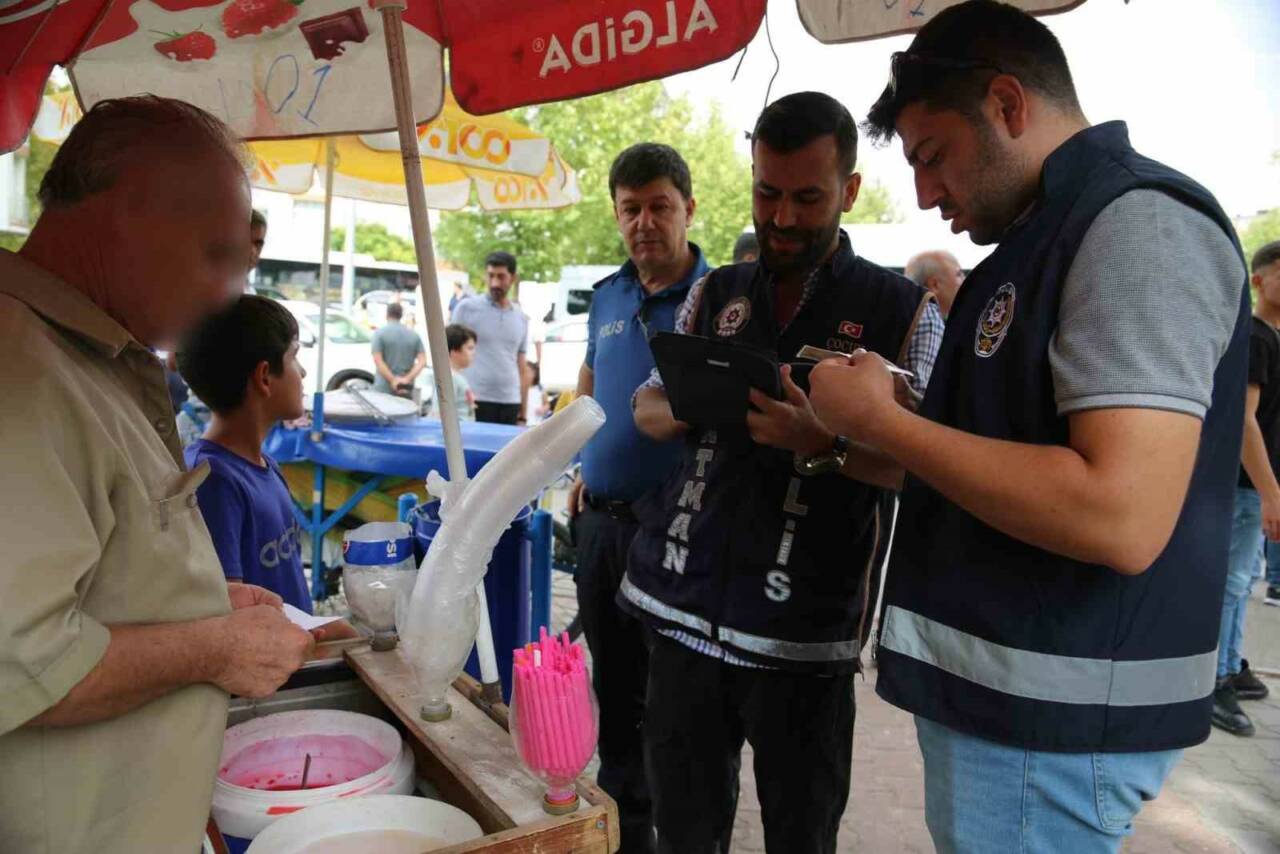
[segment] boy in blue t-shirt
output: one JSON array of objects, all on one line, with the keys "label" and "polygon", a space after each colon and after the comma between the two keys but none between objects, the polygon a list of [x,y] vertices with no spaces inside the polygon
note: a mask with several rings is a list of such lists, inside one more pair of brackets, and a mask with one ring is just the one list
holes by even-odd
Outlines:
[{"label": "boy in blue t-shirt", "polygon": [[[290,493],[276,462],[262,452],[263,441],[276,422],[302,416],[304,371],[298,363],[298,326],[291,313],[275,301],[255,295],[242,295],[229,307],[207,318],[182,344],[177,355],[178,368],[191,389],[214,413],[205,436],[185,448],[186,462],[193,469],[207,461],[211,472],[198,490],[199,505],[228,581],[253,584],[275,592],[285,601],[309,613],[313,608],[300,557],[301,529],[295,517]],[[320,641],[356,635],[349,623],[336,622],[314,631]]]}]

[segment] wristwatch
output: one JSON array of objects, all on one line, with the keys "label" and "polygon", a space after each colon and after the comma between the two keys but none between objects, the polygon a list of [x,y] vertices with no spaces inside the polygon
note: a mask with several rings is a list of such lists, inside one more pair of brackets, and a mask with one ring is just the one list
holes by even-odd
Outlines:
[{"label": "wristwatch", "polygon": [[794,467],[797,473],[803,476],[810,476],[835,472],[843,468],[847,459],[850,444],[850,440],[846,437],[837,435],[834,440],[830,451],[826,454],[810,457],[806,457],[796,454],[794,462]]}]

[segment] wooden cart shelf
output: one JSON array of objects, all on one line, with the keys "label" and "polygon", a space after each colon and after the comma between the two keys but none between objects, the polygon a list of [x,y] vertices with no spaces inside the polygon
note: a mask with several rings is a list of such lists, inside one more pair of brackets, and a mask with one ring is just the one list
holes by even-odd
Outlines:
[{"label": "wooden cart shelf", "polygon": [[443,799],[472,815],[487,835],[482,838],[440,850],[437,854],[518,854],[612,854],[620,845],[617,808],[611,798],[588,780],[577,781],[581,806],[576,812],[556,818],[542,810],[543,788],[524,770],[507,730],[507,706],[483,704],[479,685],[464,673],[448,692],[453,715],[444,722],[426,722],[418,715],[422,701],[411,666],[399,650],[373,652],[366,643],[345,647],[345,661],[405,730],[416,759],[418,776],[435,786]]}]

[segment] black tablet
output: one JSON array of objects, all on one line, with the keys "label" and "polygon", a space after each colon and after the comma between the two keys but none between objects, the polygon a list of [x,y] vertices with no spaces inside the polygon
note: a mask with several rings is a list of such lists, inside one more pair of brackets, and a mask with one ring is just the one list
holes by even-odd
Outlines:
[{"label": "black tablet", "polygon": [[659,332],[650,339],[650,346],[670,400],[674,417],[698,427],[743,426],[747,412],[749,388],[755,388],[776,399],[782,400],[782,388],[776,355],[769,351],[745,345],[698,336]]}]

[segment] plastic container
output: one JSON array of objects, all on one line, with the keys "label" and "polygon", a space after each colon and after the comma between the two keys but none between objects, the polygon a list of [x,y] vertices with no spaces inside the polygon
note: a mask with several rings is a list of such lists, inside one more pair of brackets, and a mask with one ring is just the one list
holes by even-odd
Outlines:
[{"label": "plastic container", "polygon": [[415,854],[476,839],[483,835],[479,824],[463,811],[444,802],[415,797],[388,795],[372,795],[345,801],[338,801],[308,808],[305,812],[285,817],[260,834],[249,849],[249,854],[356,854]]},{"label": "plastic container", "polygon": [[411,526],[401,522],[377,522],[363,525],[344,534],[344,591],[354,619],[374,632],[372,644],[375,650],[387,650],[396,647],[395,622],[398,603],[407,599],[416,581],[417,567]]},{"label": "plastic container", "polygon": [[[411,750],[392,726],[372,716],[337,710],[304,710],[263,716],[229,728],[224,735],[224,745],[213,795],[212,813],[233,854],[245,851],[249,842],[277,819],[302,809],[337,800],[371,794],[409,794],[414,786],[414,762]],[[299,790],[307,754],[312,755],[306,789]]]},{"label": "plastic container", "polygon": [[[526,505],[501,535],[493,551],[484,580],[495,649],[502,650],[512,649],[525,643],[530,637],[532,545],[527,532],[533,511]],[[414,530],[417,554],[420,562],[425,557],[440,526],[438,500],[415,507],[409,517]],[[510,701],[512,686],[512,664],[509,656],[499,656],[497,661],[505,701]],[[465,671],[479,680],[480,676],[478,657],[473,646],[465,663]]]},{"label": "plastic container", "polygon": [[540,633],[540,641],[513,651],[515,683],[509,726],[515,748],[527,770],[546,787],[543,809],[554,816],[574,812],[580,805],[574,783],[595,753],[599,731],[599,715],[582,647],[570,642],[567,633],[558,638],[549,637],[544,626]]}]

